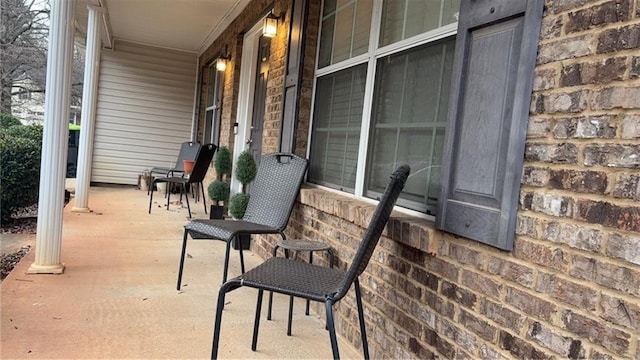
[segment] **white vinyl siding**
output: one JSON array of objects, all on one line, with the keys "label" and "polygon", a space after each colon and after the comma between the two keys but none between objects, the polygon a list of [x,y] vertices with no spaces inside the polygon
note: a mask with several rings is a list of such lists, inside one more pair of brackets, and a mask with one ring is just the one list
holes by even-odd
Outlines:
[{"label": "white vinyl siding", "polygon": [[114,51],[103,51],[101,57],[98,97],[97,102],[93,160],[91,182],[122,184],[137,184],[138,173],[155,166],[173,166],[182,142],[191,140],[191,129],[197,58],[195,53],[182,52],[123,42],[116,42]]}]

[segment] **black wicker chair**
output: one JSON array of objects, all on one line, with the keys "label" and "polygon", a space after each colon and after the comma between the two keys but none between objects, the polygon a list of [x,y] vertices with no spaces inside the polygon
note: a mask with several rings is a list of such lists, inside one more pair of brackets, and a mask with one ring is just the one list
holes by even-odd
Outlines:
[{"label": "black wicker chair", "polygon": [[[189,200],[186,191],[186,185],[188,184],[193,187],[197,187],[199,185],[204,194],[203,180],[210,166],[214,154],[217,147],[213,144],[204,144],[200,149],[195,159],[194,167],[191,173],[188,177],[179,177],[175,176],[156,178],[153,182],[151,188],[152,188],[149,202],[149,213],[151,212],[153,193],[153,189],[157,183],[167,183],[167,210],[169,209],[170,199],[170,191],[169,189],[171,184],[180,184],[180,200],[184,194],[186,200],[189,216],[191,219],[191,214]],[[206,201],[203,196],[204,210],[206,215]]]},{"label": "black wicker chair", "polygon": [[238,277],[225,282],[219,291],[214,329],[211,358],[216,360],[218,353],[222,311],[224,307],[226,293],[243,286],[252,287],[258,289],[258,294],[251,350],[256,350],[262,299],[265,290],[325,303],[327,324],[334,358],[339,358],[339,353],[334,323],[333,306],[345,296],[352,284],[354,285],[356,301],[358,312],[364,358],[368,360],[369,356],[361,294],[358,277],[365,269],[392,211],[393,207],[403,188],[410,172],[409,166],[403,165],[396,169],[387,188],[378,205],[367,230],[350,266],[347,271],[325,267],[281,257],[272,257],[260,265]]},{"label": "black wicker chair", "polygon": [[[154,167],[149,170],[149,176],[152,180],[155,173],[166,177],[180,175],[184,174],[184,160],[195,160],[196,157],[201,146],[198,142],[188,141],[182,143],[180,148],[176,162],[174,167]],[[152,188],[151,186],[148,190],[148,196]]]},{"label": "black wicker chair", "polygon": [[[319,241],[292,239],[294,240],[285,239],[275,244],[273,251],[273,256],[277,256],[277,250],[281,248],[284,250],[285,257],[290,257],[291,252],[295,254],[299,252],[308,252],[309,256],[309,263],[313,264],[313,253],[317,251],[323,251],[327,253],[330,268],[333,268],[334,262],[334,255],[333,250],[330,245]],[[290,298],[287,327],[287,335],[292,336],[292,328],[293,306],[294,298],[292,295]],[[272,314],[273,292],[269,292],[267,317],[267,321],[272,319]],[[305,315],[309,315],[310,300],[306,299]]]},{"label": "black wicker chair", "polygon": [[[177,284],[177,289],[180,291],[188,234],[194,239],[221,240],[226,242],[226,250],[224,264],[223,283],[227,279],[230,250],[231,243],[240,235],[261,234],[279,234],[285,240],[284,230],[286,227],[306,171],[308,164],[307,160],[295,155],[286,153],[265,154],[261,159],[256,178],[251,185],[250,197],[244,217],[240,220],[197,219],[190,222],[185,226]],[[238,246],[242,273],[244,273],[244,263],[242,246]]]}]

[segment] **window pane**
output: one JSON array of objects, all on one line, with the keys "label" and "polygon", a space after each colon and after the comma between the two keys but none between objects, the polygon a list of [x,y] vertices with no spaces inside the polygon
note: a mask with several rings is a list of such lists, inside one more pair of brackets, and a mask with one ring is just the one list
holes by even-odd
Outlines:
[{"label": "window pane", "polygon": [[215,66],[213,65],[208,67],[209,74],[207,86],[207,98],[206,107],[209,107],[214,105],[214,99],[215,79],[216,73]]},{"label": "window pane", "polygon": [[332,64],[349,58],[351,53],[352,34],[353,24],[353,19],[355,11],[355,3],[351,3],[341,9],[337,14],[335,28],[333,49]]},{"label": "window pane", "polygon": [[322,26],[318,67],[320,68],[366,53],[369,42],[370,27],[372,8],[372,0],[341,0],[337,2],[333,1],[325,1],[323,11]]},{"label": "window pane", "polygon": [[366,53],[368,49],[370,34],[370,27],[372,12],[372,1],[358,1],[356,4],[356,11],[354,20],[353,39],[352,51],[351,55],[352,57]]},{"label": "window pane", "polygon": [[324,1],[323,16],[325,16],[333,12],[335,12],[336,8],[336,0],[326,0]]},{"label": "window pane", "polygon": [[332,48],[332,41],[335,23],[335,16],[330,16],[322,20],[321,39],[319,51],[318,62],[318,67],[320,68],[331,64]]},{"label": "window pane", "polygon": [[439,189],[439,175],[446,122],[447,106],[455,40],[451,39],[439,43],[426,45],[379,59],[378,61],[370,137],[366,181],[367,196],[374,196],[383,191],[389,175],[398,164],[407,163],[412,167],[412,173],[400,198],[415,204],[416,210],[424,210],[436,205]]},{"label": "window pane", "polygon": [[443,26],[457,21],[457,16],[460,5],[460,0],[388,0],[384,2],[379,45],[384,46]]},{"label": "window pane", "polygon": [[203,143],[205,144],[212,143],[213,141],[212,137],[214,124],[213,123],[213,119],[214,111],[212,110],[207,110],[205,114],[205,125]]},{"label": "window pane", "polygon": [[343,190],[353,191],[355,187],[355,179],[361,126],[365,84],[366,78],[366,64],[318,78],[317,83],[314,111],[313,132],[311,147],[309,177],[309,181]]}]

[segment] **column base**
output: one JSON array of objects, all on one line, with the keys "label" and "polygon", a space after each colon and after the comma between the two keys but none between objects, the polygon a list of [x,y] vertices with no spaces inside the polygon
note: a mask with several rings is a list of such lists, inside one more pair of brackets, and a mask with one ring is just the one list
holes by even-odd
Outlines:
[{"label": "column base", "polygon": [[72,207],[71,212],[80,213],[88,213],[93,212],[87,206],[86,208],[80,207]]},{"label": "column base", "polygon": [[28,274],[61,274],[63,273],[65,268],[64,264],[48,265],[38,265],[34,263],[33,263],[26,272]]}]

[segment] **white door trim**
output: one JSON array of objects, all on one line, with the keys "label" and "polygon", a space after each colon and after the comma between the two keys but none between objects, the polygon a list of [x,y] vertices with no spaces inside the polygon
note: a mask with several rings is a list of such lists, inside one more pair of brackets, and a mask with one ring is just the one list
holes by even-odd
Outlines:
[{"label": "white door trim", "polygon": [[256,72],[256,62],[259,44],[259,39],[262,34],[263,21],[262,20],[257,23],[244,35],[242,53],[237,113],[238,132],[235,138],[233,154],[233,162],[231,186],[231,193],[233,194],[241,192],[241,184],[236,178],[236,164],[239,154],[243,151],[248,148],[247,141],[250,137],[250,128],[253,108]]}]

